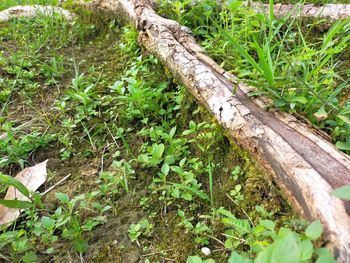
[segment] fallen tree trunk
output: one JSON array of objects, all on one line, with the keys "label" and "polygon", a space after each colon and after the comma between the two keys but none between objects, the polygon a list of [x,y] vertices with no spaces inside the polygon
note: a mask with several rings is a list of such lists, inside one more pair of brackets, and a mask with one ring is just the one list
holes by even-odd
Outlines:
[{"label": "fallen tree trunk", "polygon": [[265,104],[263,99],[253,100],[246,95],[251,88],[240,82],[236,78],[218,66],[211,58],[207,56],[191,35],[190,30],[174,21],[163,18],[157,15],[147,1],[137,0],[131,2],[127,0],[96,0],[87,6],[90,10],[109,14],[114,13],[116,17],[122,15],[124,20],[128,20],[136,26],[139,33],[139,41],[146,50],[156,55],[171,71],[216,118],[220,124],[224,126],[235,141],[249,151],[274,178],[296,211],[310,220],[320,219],[325,227],[326,231],[326,238],[336,258],[341,262],[350,262],[350,204],[331,196],[330,192],[335,188],[350,184],[350,157],[339,151],[330,143],[313,132],[306,126],[290,115],[278,112],[267,112],[262,108]]},{"label": "fallen tree trunk", "polygon": [[212,60],[194,40],[189,29],[171,20],[165,19],[157,15],[146,0],[96,0],[91,3],[80,5],[103,17],[115,17],[133,23],[137,28],[141,45],[148,51],[156,55],[171,71],[216,118],[228,131],[231,137],[240,145],[249,151],[274,178],[296,211],[309,220],[320,219],[325,227],[326,233],[325,239],[329,241],[329,245],[339,262],[350,262],[350,203],[331,196],[330,192],[335,188],[345,185],[350,185],[350,157],[339,151],[326,140],[312,131],[309,127],[290,115],[276,111],[268,112],[264,110],[265,102],[264,98],[252,99],[246,95],[253,88],[239,82],[236,77],[225,71]]},{"label": "fallen tree trunk", "polygon": [[[288,16],[290,13],[291,17],[298,16],[304,17],[323,18],[334,20],[340,19],[344,19],[350,16],[350,4],[327,4],[323,5],[309,4],[298,3],[296,4],[274,4],[274,12],[275,16],[279,17]],[[258,12],[264,11],[262,12],[269,13],[269,4],[265,4],[255,2],[251,3],[243,3],[247,6],[249,6]]]},{"label": "fallen tree trunk", "polygon": [[[302,17],[323,18],[329,20],[333,20],[344,19],[350,16],[350,4],[321,4],[323,5],[315,4],[306,4],[302,3],[290,4],[282,4],[278,3],[274,5],[274,16],[277,17],[287,17],[285,16],[293,17],[297,16]],[[260,2],[244,1],[242,5],[253,10],[258,13],[262,12],[268,14],[269,12],[269,4],[265,4]],[[201,3],[201,0],[192,0],[192,5],[194,6]],[[221,7],[225,1],[221,0],[217,0],[218,5]]]},{"label": "fallen tree trunk", "polygon": [[16,17],[34,17],[38,15],[52,16],[56,13],[61,15],[67,19],[67,20],[71,20],[74,18],[74,14],[70,13],[70,12],[59,7],[48,6],[40,5],[32,5],[28,6],[15,6],[7,9],[3,11],[0,11],[0,22],[8,21],[9,20]]}]

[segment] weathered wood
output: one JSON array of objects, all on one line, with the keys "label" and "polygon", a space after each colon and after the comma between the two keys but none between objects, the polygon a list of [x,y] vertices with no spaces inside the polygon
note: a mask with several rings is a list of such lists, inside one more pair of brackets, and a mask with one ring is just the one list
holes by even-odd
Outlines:
[{"label": "weathered wood", "polygon": [[[298,16],[304,17],[323,18],[333,20],[344,19],[350,16],[350,4],[329,4],[321,5],[296,3],[298,4],[274,4],[274,12],[275,16],[280,17],[286,16],[290,13],[291,17]],[[244,5],[249,6],[258,12],[264,11],[265,13],[269,13],[269,4],[264,4],[256,2],[249,3],[245,2]]]},{"label": "weathered wood", "polygon": [[[301,17],[324,18],[322,19],[333,20],[344,19],[350,16],[350,4],[306,4],[302,3],[290,4],[282,4],[278,3],[274,5],[274,13],[275,17],[283,17],[289,15],[292,17],[298,16]],[[260,12],[269,13],[269,4],[265,4],[260,2],[244,1],[242,3],[243,6],[253,9],[255,12],[260,13]],[[201,0],[193,0],[192,5],[200,4]],[[225,1],[221,0],[217,0],[218,5],[222,6]]]},{"label": "weathered wood", "polygon": [[265,104],[263,98],[253,100],[247,96],[247,92],[252,88],[242,83],[234,76],[220,68],[210,57],[206,56],[202,48],[197,44],[187,28],[174,21],[163,18],[157,15],[146,1],[136,0],[132,2],[125,0],[98,0],[89,4],[89,8],[100,12],[106,9],[110,12],[128,14],[131,23],[136,24],[139,32],[139,41],[146,50],[156,55],[172,72],[216,118],[220,124],[224,126],[235,141],[249,151],[275,179],[296,211],[310,220],[320,219],[324,225],[326,230],[325,237],[339,262],[350,262],[350,205],[330,195],[331,189],[350,184],[350,158],[324,139],[316,134],[306,125],[301,123],[291,115],[276,111],[268,112],[263,109]]},{"label": "weathered wood", "polygon": [[16,17],[34,17],[40,14],[47,16],[51,16],[56,13],[61,15],[67,19],[67,20],[71,20],[74,18],[74,14],[70,12],[59,7],[48,6],[44,5],[30,5],[26,6],[15,6],[7,9],[3,11],[0,11],[0,22],[8,21],[9,20]]}]

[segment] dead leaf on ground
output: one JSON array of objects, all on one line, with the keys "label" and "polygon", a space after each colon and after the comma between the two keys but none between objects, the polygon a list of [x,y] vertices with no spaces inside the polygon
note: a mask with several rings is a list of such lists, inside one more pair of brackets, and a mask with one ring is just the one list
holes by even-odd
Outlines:
[{"label": "dead leaf on ground", "polygon": [[[16,175],[15,179],[21,182],[29,191],[34,192],[46,181],[47,177],[47,171],[46,167],[48,159],[45,161],[40,163],[34,166],[26,168],[20,172]],[[21,209],[10,208],[0,205],[0,225],[8,224],[12,222],[18,218],[21,212]],[[29,201],[29,199],[13,186],[10,186],[7,191],[4,200],[12,200]]]}]

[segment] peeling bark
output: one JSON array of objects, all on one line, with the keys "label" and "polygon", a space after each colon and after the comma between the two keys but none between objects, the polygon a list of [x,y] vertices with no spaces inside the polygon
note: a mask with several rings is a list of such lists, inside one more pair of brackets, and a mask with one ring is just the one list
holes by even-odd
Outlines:
[{"label": "peeling bark", "polygon": [[[344,19],[350,16],[350,4],[327,4],[323,5],[309,4],[302,4],[274,4],[274,12],[275,16],[280,17],[286,16],[290,13],[292,17],[296,16],[305,17],[324,18],[334,20],[340,19]],[[251,3],[243,3],[247,6],[249,6],[259,13],[262,9],[265,13],[269,13],[269,5],[255,2]]]},{"label": "peeling bark", "polygon": [[[292,17],[298,16],[302,17],[323,18],[329,20],[345,19],[350,16],[350,4],[305,4],[301,3],[291,4],[282,4],[278,3],[274,5],[274,13],[275,17],[283,17],[289,15]],[[269,4],[265,4],[260,2],[244,1],[243,6],[252,8],[255,12],[259,13],[260,12],[269,13]],[[195,5],[201,2],[201,0],[193,0],[191,5]],[[224,1],[222,0],[217,0],[218,4],[221,6]]]},{"label": "peeling bark", "polygon": [[326,230],[325,237],[339,262],[350,262],[350,207],[348,203],[331,196],[330,192],[335,188],[350,184],[350,157],[339,151],[330,143],[292,116],[278,111],[268,112],[263,109],[265,105],[264,98],[260,98],[253,100],[247,96],[247,92],[253,88],[239,82],[236,77],[225,71],[210,58],[196,42],[189,29],[174,21],[163,18],[157,15],[147,1],[137,0],[130,1],[126,0],[97,0],[88,5],[90,10],[96,10],[100,13],[107,9],[112,12],[127,14],[131,23],[136,24],[139,34],[139,41],[146,50],[156,55],[171,71],[216,118],[220,124],[226,128],[233,139],[250,152],[275,179],[296,211],[303,216],[310,220],[320,219],[324,225]]},{"label": "peeling bark", "polygon": [[60,14],[68,20],[73,20],[74,16],[74,14],[70,13],[70,12],[59,7],[48,6],[42,5],[29,5],[27,6],[18,6],[12,7],[3,11],[0,11],[0,22],[4,22],[17,17],[34,17],[40,14],[47,16],[51,16],[56,13]]}]

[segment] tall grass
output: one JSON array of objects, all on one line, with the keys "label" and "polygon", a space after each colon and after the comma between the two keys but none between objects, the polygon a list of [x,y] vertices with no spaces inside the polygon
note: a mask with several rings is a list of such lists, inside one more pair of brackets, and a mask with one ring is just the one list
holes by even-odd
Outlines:
[{"label": "tall grass", "polygon": [[342,66],[347,62],[339,59],[343,53],[349,51],[350,35],[350,19],[335,22],[327,32],[323,34],[315,28],[321,23],[317,19],[305,22],[293,15],[298,7],[282,18],[276,18],[274,14],[274,0],[269,0],[269,9],[267,14],[257,13],[245,6],[239,1],[228,2],[219,9],[216,1],[209,0],[195,6],[188,5],[177,11],[181,16],[173,16],[181,19],[180,22],[189,26],[194,26],[207,19],[209,23],[205,26],[191,28],[211,55],[226,69],[258,88],[258,92],[251,95],[263,95],[273,98],[273,106],[292,113],[297,113],[306,117],[313,123],[326,131],[333,136],[334,142],[341,150],[350,151],[349,115],[350,111],[350,99],[343,95],[349,87],[350,71]]},{"label": "tall grass", "polygon": [[13,6],[22,5],[26,5],[39,4],[43,5],[45,4],[56,5],[58,4],[58,0],[1,0],[0,3],[0,10],[2,10]]}]

